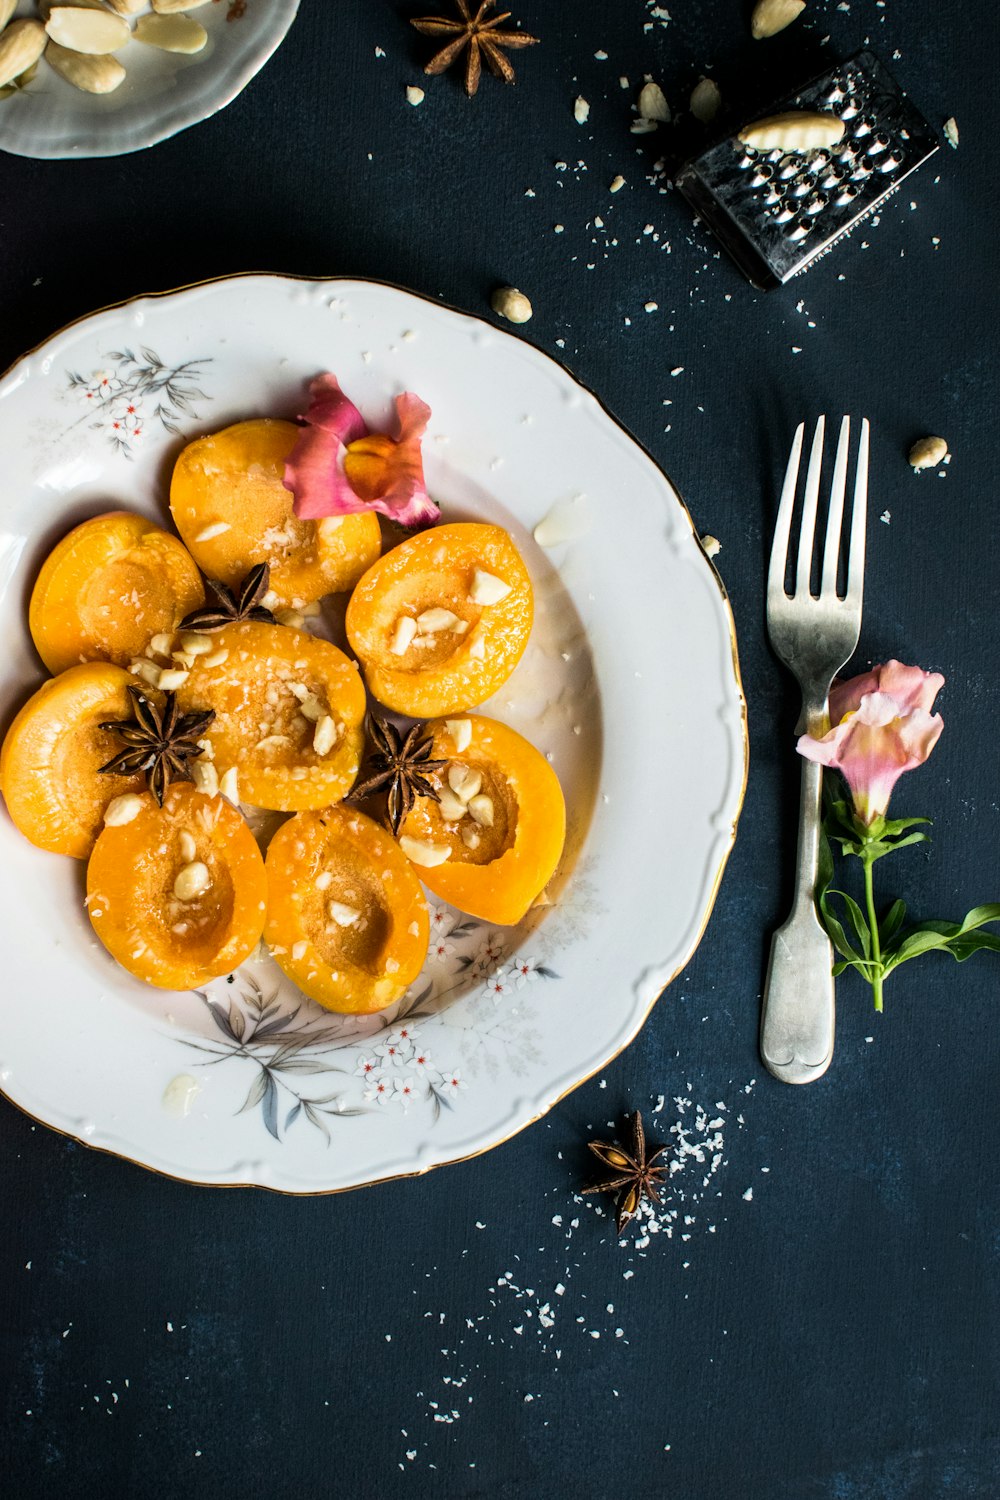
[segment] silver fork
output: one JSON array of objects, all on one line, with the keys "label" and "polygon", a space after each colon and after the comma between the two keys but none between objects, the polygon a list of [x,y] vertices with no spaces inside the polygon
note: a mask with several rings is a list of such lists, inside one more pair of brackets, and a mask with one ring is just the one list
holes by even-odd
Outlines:
[{"label": "silver fork", "polygon": [[[829,728],[828,697],[832,679],[854,653],[859,638],[862,612],[868,476],[869,422],[863,419],[858,449],[844,598],[837,591],[850,441],[850,418],[843,417],[831,487],[818,597],[810,592],[826,419],[820,416],[815,429],[803,498],[794,593],[786,593],[785,579],[805,424],[796,432],[784,480],[771,554],[767,587],[767,626],[774,651],[795,676],[802,692],[802,710],[796,732],[824,733]],[[835,1006],[832,947],[816,911],[815,896],[818,868],[822,767],[802,758],[796,876],[791,914],[773,936],[761,1020],[761,1053],[766,1066],[780,1081],[805,1084],[825,1073],[833,1054]]]}]

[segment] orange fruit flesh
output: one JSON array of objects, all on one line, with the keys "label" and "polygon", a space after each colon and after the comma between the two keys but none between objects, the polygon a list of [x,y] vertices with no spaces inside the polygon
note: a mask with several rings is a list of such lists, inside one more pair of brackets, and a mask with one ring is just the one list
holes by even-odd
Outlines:
[{"label": "orange fruit flesh", "polygon": [[301,813],[284,824],[273,837],[267,855],[269,894],[265,940],[275,960],[303,992],[325,1007],[338,1012],[367,1013],[383,1009],[401,997],[421,971],[429,942],[428,912],[418,878],[389,834],[361,813],[341,807]]},{"label": "orange fruit flesh", "polygon": [[234,587],[257,562],[270,564],[270,587],[281,606],[303,607],[327,594],[349,590],[381,553],[381,531],[375,513],[300,521],[293,513],[293,497],[282,481],[284,465],[301,431],[295,424],[271,418],[239,423],[188,444],[179,457],[171,480],[170,507],[177,529],[205,575]]},{"label": "orange fruit flesh", "polygon": [[[508,679],[526,647],[533,619],[533,593],[530,578],[513,541],[502,528],[475,523],[459,523],[432,528],[404,541],[374,564],[356,586],[345,618],[349,641],[362,665],[371,694],[388,708],[417,718],[459,712],[490,697]],[[493,605],[478,605],[470,597],[477,569],[510,586],[510,593]],[[427,630],[419,626],[419,616],[432,609],[445,609],[457,617],[457,627]],[[417,634],[404,652],[394,651],[400,620],[408,616],[418,624]]]},{"label": "orange fruit flesh", "polygon": [[[445,808],[428,798],[420,798],[401,826],[401,834],[422,844],[449,848],[446,862],[416,869],[424,885],[436,895],[470,915],[505,926],[520,922],[556,871],[565,841],[565,805],[558,779],[545,758],[526,739],[502,723],[477,715],[464,715],[473,730],[470,744],[460,752],[445,721],[437,721],[427,726],[433,737],[432,759],[444,759],[448,764],[431,778],[446,797]],[[479,793],[492,801],[492,827],[476,824],[470,811],[460,818],[448,818],[449,768],[462,767],[479,773],[482,779]]]},{"label": "orange fruit flesh", "polygon": [[124,669],[109,663],[95,662],[72,667],[46,683],[30,698],[13,721],[0,752],[0,782],[10,817],[21,832],[38,847],[84,860],[89,855],[102,824],[105,808],[114,797],[145,788],[144,776],[98,775],[98,768],[125,747],[114,735],[97,727],[102,721],[129,718],[133,708],[126,689],[134,680]]},{"label": "orange fruit flesh", "polygon": [[[138,979],[158,988],[186,990],[233,971],[255,948],[262,934],[266,907],[266,876],[260,851],[243,817],[222,797],[207,797],[187,783],[176,783],[168,789],[161,809],[149,792],[142,796],[142,809],[129,824],[105,827],[97,839],[88,868],[88,911],[95,933],[114,958]],[[173,889],[180,871],[192,862],[184,834],[194,840],[194,859],[207,867],[208,883],[203,892],[185,900],[178,897]]]},{"label": "orange fruit flesh", "polygon": [[83,661],[106,660],[125,666],[144,651],[151,635],[173,630],[183,616],[203,603],[203,588],[196,564],[178,539],[136,514],[117,510],[81,523],[57,544],[41,568],[29,605],[29,630],[46,668],[55,674]]},{"label": "orange fruit flesh", "polygon": [[[357,666],[334,645],[292,628],[245,621],[212,634],[213,651],[229,651],[225,663],[205,667],[203,657],[196,657],[185,684],[177,692],[184,713],[211,708],[217,716],[206,731],[218,772],[236,766],[241,800],[266,809],[290,811],[327,806],[343,797],[355,782],[361,753],[366,700]],[[319,720],[309,714],[328,715],[335,723],[336,743],[322,754],[314,746]]]}]

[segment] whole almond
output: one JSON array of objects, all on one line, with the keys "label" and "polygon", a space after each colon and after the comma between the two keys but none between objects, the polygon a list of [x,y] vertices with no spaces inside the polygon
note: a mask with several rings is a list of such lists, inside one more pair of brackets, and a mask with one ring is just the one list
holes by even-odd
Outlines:
[{"label": "whole almond", "polygon": [[12,17],[17,6],[18,0],[0,0],[0,32],[5,27]]},{"label": "whole almond", "polygon": [[126,71],[119,61],[111,55],[86,55],[61,46],[57,43],[49,41],[44,54],[47,62],[66,82],[85,92],[100,95],[112,92],[125,80]]},{"label": "whole almond", "polygon": [[702,76],[691,92],[689,106],[692,114],[700,123],[710,123],[718,112],[721,102],[721,95],[717,84],[712,79]]},{"label": "whole almond", "polygon": [[740,131],[738,140],[759,151],[777,150],[799,152],[806,152],[835,145],[842,139],[845,129],[844,121],[833,115],[801,111],[784,113],[757,121]]},{"label": "whole almond", "polygon": [[127,22],[122,17],[107,11],[71,5],[52,6],[45,27],[48,36],[60,46],[87,55],[104,55],[120,49],[130,40],[131,32]]},{"label": "whole almond", "polygon": [[185,12],[195,9],[207,4],[210,0],[152,0],[152,10],[159,14],[169,14]]},{"label": "whole almond", "polygon": [[766,39],[780,32],[796,20],[805,8],[805,0],[757,0],[751,19],[751,29],[754,39]]},{"label": "whole almond", "polygon": [[182,14],[151,14],[139,17],[134,33],[137,40],[165,51],[190,55],[201,51],[207,43],[208,35],[203,26],[194,19]]},{"label": "whole almond", "polygon": [[30,19],[13,21],[0,35],[0,88],[12,82],[36,63],[44,50],[46,42],[45,29],[40,22]]}]

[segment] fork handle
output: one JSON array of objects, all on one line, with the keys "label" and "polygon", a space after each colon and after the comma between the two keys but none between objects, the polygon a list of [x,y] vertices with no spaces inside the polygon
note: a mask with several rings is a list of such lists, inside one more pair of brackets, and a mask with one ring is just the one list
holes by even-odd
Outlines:
[{"label": "fork handle", "polygon": [[775,1077],[788,1083],[805,1084],[824,1074],[831,1060],[834,1043],[835,996],[832,946],[818,918],[815,901],[818,870],[822,766],[802,759],[799,822],[794,900],[789,918],[773,935],[765,988],[761,1024],[760,1049],[764,1063]]}]

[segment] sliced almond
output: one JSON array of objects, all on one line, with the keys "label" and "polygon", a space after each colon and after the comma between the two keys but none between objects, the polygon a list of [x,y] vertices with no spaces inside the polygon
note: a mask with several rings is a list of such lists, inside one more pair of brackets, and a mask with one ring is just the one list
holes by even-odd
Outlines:
[{"label": "sliced almond", "polygon": [[480,569],[475,569],[469,596],[472,602],[482,607],[488,607],[500,602],[511,592],[512,586],[495,575]]},{"label": "sliced almond", "polygon": [[751,31],[754,39],[765,39],[777,34],[794,22],[805,8],[805,0],[757,0],[751,18]]},{"label": "sliced almond", "polygon": [[172,53],[192,55],[201,51],[207,43],[208,35],[204,27],[191,17],[181,14],[163,15],[152,14],[140,16],[133,34],[138,41]]},{"label": "sliced almond", "polygon": [[450,857],[450,847],[446,845],[433,844],[415,839],[404,834],[399,837],[399,845],[402,851],[411,862],[423,867],[433,867],[445,863]]},{"label": "sliced almond", "polygon": [[332,899],[328,904],[328,913],[330,918],[336,925],[346,928],[354,925],[359,921],[361,914],[358,910],[344,903]]},{"label": "sliced almond", "polygon": [[482,774],[474,768],[458,764],[452,764],[448,767],[447,776],[448,784],[457,798],[466,804],[479,792],[482,784]]},{"label": "sliced almond", "polygon": [[149,642],[149,651],[162,657],[169,657],[173,649],[175,637],[170,633],[162,632],[154,635]]},{"label": "sliced almond", "polygon": [[132,34],[127,22],[123,17],[103,9],[93,9],[72,5],[58,5],[51,8],[45,27],[48,37],[62,47],[86,55],[104,55],[115,52],[127,44]]},{"label": "sliced almond", "polygon": [[478,794],[469,799],[468,810],[475,823],[485,827],[492,827],[494,820],[494,805],[492,800],[488,795]]},{"label": "sliced almond", "polygon": [[438,805],[441,817],[447,822],[458,822],[466,815],[467,809],[466,804],[447,788],[441,791]]},{"label": "sliced almond", "polygon": [[445,720],[446,728],[451,737],[457,753],[462,753],[469,747],[472,737],[472,728],[471,721],[467,718],[460,719],[449,719]]},{"label": "sliced almond", "polygon": [[152,687],[158,687],[160,683],[161,669],[154,663],[142,657],[130,663],[129,671]]},{"label": "sliced almond", "polygon": [[325,756],[333,749],[337,738],[336,721],[328,714],[324,714],[317,721],[313,737],[313,751],[320,756]]},{"label": "sliced almond", "polygon": [[417,623],[412,617],[404,615],[397,620],[390,650],[394,655],[403,656],[409,648],[417,634]]},{"label": "sliced almond", "polygon": [[186,830],[182,830],[179,836],[179,848],[181,856],[186,862],[191,862],[195,860],[197,853],[196,843],[192,834]]},{"label": "sliced almond", "polygon": [[197,790],[208,796],[216,796],[219,790],[219,779],[217,769],[211,761],[201,759],[193,762],[191,766],[192,780]]},{"label": "sliced almond", "polygon": [[228,532],[231,528],[230,523],[219,521],[209,525],[202,530],[194,537],[194,541],[198,543],[210,541]]},{"label": "sliced almond", "polygon": [[175,691],[181,687],[188,681],[189,671],[182,668],[176,669],[167,669],[160,671],[158,685],[162,691]]},{"label": "sliced almond", "polygon": [[226,648],[221,648],[201,658],[201,665],[206,668],[212,669],[225,663],[229,656],[229,650]]},{"label": "sliced almond", "polygon": [[219,780],[219,793],[235,806],[239,804],[238,772],[236,767],[230,767],[223,774]]},{"label": "sliced almond", "polygon": [[844,137],[845,122],[834,115],[803,111],[784,113],[756,121],[739,132],[740,141],[758,151],[777,150],[796,152],[806,152],[835,145]]},{"label": "sliced almond", "polygon": [[182,651],[191,656],[206,655],[211,653],[215,645],[212,635],[203,632],[191,631],[183,631],[180,635],[180,646]]},{"label": "sliced almond", "polygon": [[36,63],[45,49],[47,40],[45,27],[38,21],[31,19],[12,21],[0,35],[0,88],[12,82]]},{"label": "sliced almond", "polygon": [[421,630],[432,633],[442,630],[453,630],[460,623],[459,618],[454,612],[445,608],[431,608],[421,613],[417,618],[417,624]]},{"label": "sliced almond", "polygon": [[121,795],[111,800],[105,810],[103,822],[107,826],[122,826],[132,822],[142,809],[143,805],[142,798],[135,793]]},{"label": "sliced almond", "polygon": [[173,889],[174,894],[179,900],[190,901],[205,893],[211,886],[210,872],[204,863],[196,860],[188,863],[180,870],[174,882]]}]

